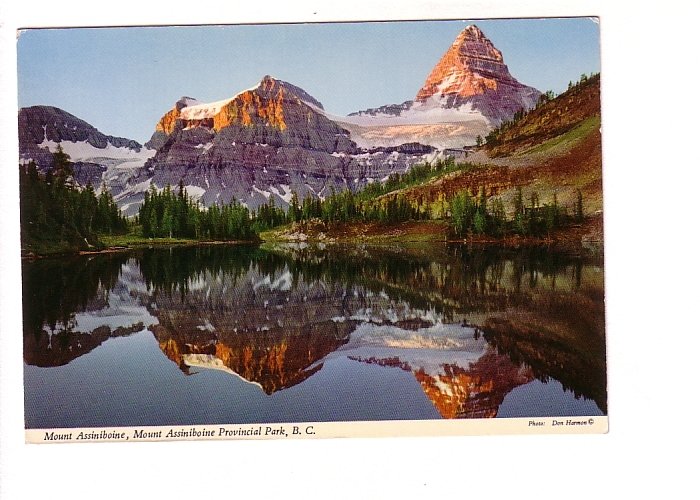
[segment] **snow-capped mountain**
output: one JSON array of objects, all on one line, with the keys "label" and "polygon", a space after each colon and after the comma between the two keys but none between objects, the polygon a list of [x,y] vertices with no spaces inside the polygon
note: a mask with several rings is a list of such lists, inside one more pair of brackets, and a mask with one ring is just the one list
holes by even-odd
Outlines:
[{"label": "snow-capped mountain", "polygon": [[359,189],[371,182],[381,181],[393,173],[406,171],[415,163],[432,160],[447,153],[454,155],[522,108],[534,107],[541,92],[518,82],[509,72],[501,53],[475,25],[463,30],[429,75],[413,101],[366,110],[343,117],[329,113],[318,100],[299,87],[267,75],[253,87],[216,102],[204,103],[192,97],[182,97],[160,119],[151,138],[144,146],[133,140],[105,135],[86,122],[56,107],[36,106],[19,110],[20,164],[33,160],[43,169],[51,168],[52,154],[60,145],[75,164],[75,180],[82,185],[92,184],[97,190],[104,182],[125,215],[135,215],[151,183],[158,189],[183,183],[190,195],[206,206],[236,200],[252,209],[271,200],[286,207],[295,192],[300,200],[307,196],[323,198],[335,190]]},{"label": "snow-capped mountain", "polygon": [[59,108],[47,106],[34,106],[20,109],[18,119],[20,164],[26,164],[33,160],[42,171],[54,165],[52,153],[56,151],[59,145],[74,163],[75,180],[82,185],[92,184],[95,189],[100,189],[103,181],[113,194],[118,194],[125,186],[129,178],[157,151],[145,147],[133,140],[106,135],[88,123]]},{"label": "snow-capped mountain", "polygon": [[459,147],[474,144],[477,135],[485,136],[492,128],[509,119],[519,110],[534,108],[541,93],[537,89],[521,84],[510,73],[501,53],[477,26],[471,25],[463,30],[430,73],[414,100],[360,111],[338,120],[352,132],[352,138],[360,145],[368,147],[373,145],[417,141],[439,147]]},{"label": "snow-capped mountain", "polygon": [[286,206],[295,192],[300,200],[307,196],[324,198],[334,190],[357,189],[371,182],[378,181],[395,172],[403,172],[414,163],[432,159],[438,154],[435,148],[418,144],[405,144],[393,147],[362,149],[352,140],[349,132],[326,114],[321,103],[299,87],[266,75],[257,86],[240,92],[229,98],[211,103],[202,103],[190,97],[182,97],[157,123],[155,132],[146,145],[158,151],[130,181],[128,187],[115,198],[126,213],[133,213],[152,182],[159,189],[169,184],[174,187],[182,180],[189,194],[207,206],[216,203],[227,203],[235,199],[252,209],[274,198],[278,205]]}]

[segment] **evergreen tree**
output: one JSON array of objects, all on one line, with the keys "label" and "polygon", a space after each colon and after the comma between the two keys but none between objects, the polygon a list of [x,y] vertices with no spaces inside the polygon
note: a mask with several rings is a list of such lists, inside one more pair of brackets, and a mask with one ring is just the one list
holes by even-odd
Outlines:
[{"label": "evergreen tree", "polygon": [[61,145],[59,144],[56,150],[53,154],[53,172],[56,178],[61,184],[65,183],[67,179],[73,175],[73,170],[69,155],[64,152]]},{"label": "evergreen tree", "polygon": [[514,212],[515,216],[524,214],[524,206],[522,188],[521,186],[518,186],[516,193],[516,196],[514,200]]},{"label": "evergreen tree", "polygon": [[[110,195],[106,190],[97,197],[91,184],[81,189],[73,181],[69,182],[73,171],[69,156],[59,147],[53,156],[54,164],[45,174],[40,174],[35,163],[31,162],[25,166],[20,165],[19,173],[20,185],[20,219],[22,240],[25,247],[32,247],[74,249],[99,246],[98,232],[119,231],[126,227],[126,221],[119,212]],[[100,218],[100,205],[104,203],[103,199],[114,209],[114,215],[103,222]]]},{"label": "evergreen tree", "polygon": [[507,222],[505,210],[502,199],[498,198],[492,201],[492,208],[493,230],[494,234],[499,236],[504,234],[506,230],[506,222]]},{"label": "evergreen tree", "polygon": [[473,224],[473,229],[476,234],[482,234],[486,232],[486,218],[482,210],[478,208],[474,215]]},{"label": "evergreen tree", "polygon": [[293,192],[290,200],[289,207],[288,215],[291,222],[296,222],[302,220],[302,210],[299,204],[297,193]]}]

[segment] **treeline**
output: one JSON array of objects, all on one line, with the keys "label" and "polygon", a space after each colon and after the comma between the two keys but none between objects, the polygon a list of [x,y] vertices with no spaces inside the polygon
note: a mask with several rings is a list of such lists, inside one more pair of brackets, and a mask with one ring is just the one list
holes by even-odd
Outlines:
[{"label": "treeline", "polygon": [[409,201],[404,195],[383,196],[389,193],[424,183],[433,178],[455,171],[473,168],[470,164],[457,164],[452,156],[431,163],[425,162],[414,165],[408,172],[391,174],[385,182],[368,184],[363,190],[356,192],[345,190],[337,192],[331,187],[331,194],[322,200],[308,195],[300,201],[297,193],[292,193],[287,210],[277,205],[272,197],[251,214],[255,231],[262,231],[289,223],[306,221],[317,219],[327,222],[349,222],[354,221],[394,223],[410,220],[419,220],[431,218],[428,204],[424,202],[419,203]]},{"label": "treeline", "polygon": [[433,178],[447,174],[455,171],[473,168],[473,165],[466,163],[456,163],[454,157],[449,156],[445,158],[439,158],[433,163],[425,162],[416,164],[411,167],[408,172],[401,174],[397,173],[391,174],[385,182],[381,183],[376,182],[368,185],[357,195],[363,199],[372,199],[378,197],[396,190],[403,189],[421,184]]},{"label": "treeline", "polygon": [[[472,234],[498,236],[513,234],[541,236],[572,222],[583,220],[583,200],[579,191],[576,206],[569,208],[560,206],[555,195],[550,203],[541,204],[537,193],[532,193],[528,204],[523,199],[522,189],[518,189],[509,218],[501,198],[488,199],[484,188],[475,196],[467,190],[447,200],[442,193],[437,201],[423,196],[409,198],[399,191],[452,171],[476,168],[468,164],[457,164],[452,157],[432,163],[415,164],[407,173],[391,175],[385,183],[375,183],[358,192],[333,190],[324,200],[308,195],[301,201],[294,192],[286,209],[276,204],[274,197],[253,211],[235,200],[225,205],[216,204],[206,208],[189,196],[181,180],[176,193],[169,185],[159,191],[154,185],[144,194],[144,201],[133,224],[140,224],[143,237],[151,238],[180,238],[251,241],[262,231],[286,224],[317,219],[327,223],[370,222],[393,224],[413,220],[426,220],[436,217],[449,221],[455,236],[460,237]],[[129,225],[104,185],[98,196],[92,187],[78,188],[72,179],[72,167],[68,156],[60,148],[54,155],[54,167],[45,174],[41,174],[33,162],[20,168],[22,242],[60,242],[66,249],[100,246],[97,234],[125,232]],[[439,205],[439,213],[431,213],[431,208]]]},{"label": "treeline", "polygon": [[555,192],[551,203],[540,204],[539,193],[532,191],[528,205],[523,198],[522,188],[518,187],[513,203],[512,217],[507,217],[503,201],[499,198],[489,202],[482,187],[478,196],[473,196],[469,191],[465,191],[453,197],[450,203],[450,218],[453,232],[455,236],[461,237],[469,235],[485,235],[499,237],[515,234],[519,235],[540,237],[548,234],[557,229],[572,223],[583,221],[583,198],[580,190],[577,191],[577,201],[570,212],[565,206],[559,205]]},{"label": "treeline", "polygon": [[255,233],[253,221],[247,208],[234,200],[229,205],[213,205],[206,209],[202,209],[200,204],[189,196],[181,180],[177,194],[168,185],[159,193],[153,185],[144,195],[144,201],[139,211],[137,222],[141,224],[143,237],[154,238],[154,237],[208,239],[226,240],[230,239],[241,240],[250,240],[255,239]]},{"label": "treeline", "polygon": [[[337,192],[332,189],[331,194],[324,199],[308,196],[300,203],[297,194],[293,193],[286,211],[275,204],[273,197],[252,214],[253,226],[257,232],[293,222],[305,222],[315,219],[328,223],[365,222],[376,222],[390,224],[408,221],[428,220],[435,217],[445,219],[451,224],[454,235],[460,237],[468,235],[487,235],[497,237],[514,234],[526,236],[543,236],[560,227],[583,220],[583,196],[578,190],[576,203],[570,207],[560,206],[555,192],[550,203],[541,203],[538,192],[532,192],[527,203],[523,198],[522,188],[518,188],[509,217],[502,198],[489,199],[483,186],[475,197],[468,189],[442,202],[434,201],[433,205],[441,207],[439,215],[431,213],[431,201],[421,196],[409,199],[403,193],[387,194],[399,189],[401,184],[416,183],[433,175],[435,166],[428,164],[418,164],[406,173],[393,176],[393,185],[371,184],[357,194],[349,190]],[[439,164],[437,168],[444,173],[445,169],[474,168],[470,165],[456,165],[451,158]]]},{"label": "treeline", "polygon": [[121,214],[109,191],[103,186],[99,196],[91,185],[81,189],[73,181],[73,169],[68,155],[60,147],[53,155],[53,168],[45,173],[40,173],[34,161],[19,167],[20,187],[20,217],[22,240],[26,247],[40,246],[42,250],[51,250],[50,247],[81,248],[100,245],[97,237],[98,233],[117,233],[125,231],[127,227],[127,221]]},{"label": "treeline", "polygon": [[514,115],[512,119],[504,121],[500,125],[489,132],[484,139],[477,137],[477,146],[481,146],[484,142],[488,149],[500,144],[503,133],[512,128],[531,113],[555,98],[563,95],[573,90],[574,91],[590,82],[596,81],[600,77],[600,73],[591,73],[590,75],[582,74],[577,82],[569,82],[567,90],[558,96],[551,90],[546,91],[545,93],[541,94],[535,107],[529,110],[520,109]]},{"label": "treeline", "polygon": [[314,219],[323,221],[327,223],[336,222],[350,222],[354,221],[394,223],[410,220],[426,219],[430,217],[426,206],[422,210],[411,204],[407,198],[400,194],[379,199],[367,200],[364,191],[357,193],[347,190],[336,192],[333,188],[331,194],[322,200],[316,197],[307,196],[300,204],[297,194],[293,194],[286,211],[276,205],[272,197],[269,202],[260,206],[257,212],[253,212],[253,225],[256,230],[261,231],[289,223],[309,221]]}]

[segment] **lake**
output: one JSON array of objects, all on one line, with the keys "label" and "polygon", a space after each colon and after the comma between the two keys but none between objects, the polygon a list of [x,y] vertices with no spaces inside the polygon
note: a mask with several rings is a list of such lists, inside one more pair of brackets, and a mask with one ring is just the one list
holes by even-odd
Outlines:
[{"label": "lake", "polygon": [[474,248],[457,244],[431,244],[412,246],[310,246],[302,243],[257,246],[221,245],[143,249],[120,253],[45,259],[23,263],[25,427],[44,428],[333,421],[571,416],[607,415],[603,258],[574,256],[541,249]]}]

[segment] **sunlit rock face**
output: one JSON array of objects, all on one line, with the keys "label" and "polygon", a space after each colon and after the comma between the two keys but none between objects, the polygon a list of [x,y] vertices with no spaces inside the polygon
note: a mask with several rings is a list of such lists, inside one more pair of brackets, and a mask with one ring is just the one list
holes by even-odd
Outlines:
[{"label": "sunlit rock face", "polygon": [[437,94],[441,96],[454,95],[465,97],[484,93],[488,90],[496,90],[499,81],[514,81],[503,61],[502,53],[497,49],[493,45],[477,27],[472,25],[461,32],[451,46],[431,72],[425,83],[416,96],[416,101],[422,101]]},{"label": "sunlit rock face", "polygon": [[138,206],[151,182],[160,189],[168,184],[175,186],[182,180],[190,195],[206,206],[236,200],[252,209],[272,200],[279,206],[287,206],[295,192],[300,201],[306,197],[323,198],[335,191],[359,189],[368,183],[380,180],[395,172],[403,172],[412,164],[434,157],[435,148],[422,145],[400,145],[392,148],[362,149],[352,140],[350,132],[326,114],[321,103],[302,89],[290,83],[266,75],[258,85],[221,101],[202,103],[190,97],[182,97],[157,123],[155,132],[146,145],[157,150],[156,154],[130,182],[129,188],[116,199],[120,206]]},{"label": "sunlit rock face", "polygon": [[501,53],[477,26],[471,25],[460,33],[430,73],[413,101],[367,109],[350,115],[348,120],[354,133],[353,138],[361,145],[374,145],[378,143],[405,142],[415,140],[441,148],[457,148],[474,143],[477,136],[484,137],[490,130],[504,121],[511,119],[517,111],[534,107],[541,93],[536,89],[522,84],[511,75]]},{"label": "sunlit rock face", "polygon": [[215,134],[227,128],[234,128],[226,133],[226,138],[243,143],[267,144],[273,147],[298,147],[326,152],[354,152],[357,148],[348,138],[348,133],[322,114],[323,105],[301,88],[266,75],[256,87],[241,92],[227,99],[210,103],[202,103],[193,98],[183,97],[158,122],[152,141],[146,144],[163,146],[162,136],[169,136],[174,133],[201,127]]},{"label": "sunlit rock face", "polygon": [[462,31],[431,72],[415,98],[415,102],[424,104],[434,101],[444,108],[457,108],[468,105],[479,111],[495,125],[512,117],[514,113],[520,109],[529,109],[535,105],[540,94],[538,90],[521,84],[510,73],[501,53],[477,26],[472,25]]}]

